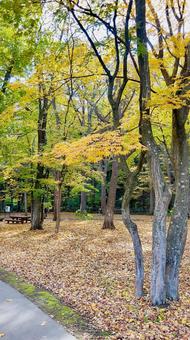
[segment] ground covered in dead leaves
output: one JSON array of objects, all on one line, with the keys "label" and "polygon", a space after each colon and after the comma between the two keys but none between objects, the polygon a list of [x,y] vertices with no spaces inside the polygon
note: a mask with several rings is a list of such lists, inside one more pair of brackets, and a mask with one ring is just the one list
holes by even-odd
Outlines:
[{"label": "ground covered in dead leaves", "polygon": [[[38,286],[43,287],[53,292],[63,301],[77,311],[98,329],[109,331],[112,335],[100,339],[190,339],[190,236],[188,239],[182,265],[180,290],[181,298],[179,302],[171,304],[168,309],[151,308],[149,297],[149,284],[151,253],[151,218],[146,216],[136,216],[134,219],[138,224],[142,240],[145,258],[145,289],[147,293],[142,300],[135,300],[134,295],[134,261],[132,244],[128,233],[120,220],[116,218],[116,231],[101,230],[101,220],[85,221],[70,219],[66,215],[66,219],[61,222],[61,231],[57,237],[54,233],[54,223],[49,219],[45,220],[44,230],[35,232],[29,230],[29,225],[7,225],[2,222],[0,224],[0,266],[21,276]],[[86,340],[88,335],[83,335]]]}]

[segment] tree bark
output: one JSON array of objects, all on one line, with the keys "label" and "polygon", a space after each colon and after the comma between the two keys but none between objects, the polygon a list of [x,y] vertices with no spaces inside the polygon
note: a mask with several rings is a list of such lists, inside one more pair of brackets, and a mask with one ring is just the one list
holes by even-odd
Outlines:
[{"label": "tree bark", "polygon": [[136,27],[137,37],[138,57],[140,81],[140,96],[139,100],[140,106],[140,120],[139,125],[142,138],[142,143],[147,147],[151,157],[151,171],[155,195],[155,205],[153,227],[152,259],[151,290],[151,299],[153,305],[163,305],[166,301],[165,278],[166,256],[166,222],[167,212],[171,196],[163,175],[159,158],[159,150],[155,141],[152,129],[150,117],[150,110],[148,106],[148,102],[151,97],[150,72],[149,67],[147,43],[146,24],[146,4],[145,0],[135,0],[136,6]]},{"label": "tree bark", "polygon": [[55,188],[53,196],[53,221],[56,221],[57,216],[56,207],[56,192],[57,192],[56,188]]},{"label": "tree bark", "polygon": [[190,176],[189,178],[189,191],[188,204],[188,220],[190,217]]},{"label": "tree bark", "polygon": [[24,193],[24,209],[25,215],[27,215],[28,207],[27,197],[27,193],[25,191]]},{"label": "tree bark", "polygon": [[152,183],[150,183],[150,196],[149,200],[150,198],[149,213],[151,215],[153,215],[154,211],[155,203],[155,198],[154,189]]},{"label": "tree bark", "polygon": [[31,230],[41,230],[43,229],[42,224],[41,213],[42,209],[41,198],[35,197],[32,203],[32,225]]},{"label": "tree bark", "polygon": [[[42,187],[40,181],[41,179],[46,178],[46,175],[44,167],[41,163],[38,163],[37,166],[36,178],[34,186],[33,200],[32,209],[34,209],[33,213],[32,214],[31,225],[31,229],[34,230],[38,229],[42,229],[43,219],[43,200]],[[39,85],[39,105],[38,128],[38,152],[39,156],[41,156],[43,152],[45,146],[47,142],[46,129],[47,123],[48,105],[48,100],[49,99],[44,96],[43,97],[44,91],[43,85]]]},{"label": "tree bark", "polygon": [[110,185],[108,195],[107,203],[105,213],[104,220],[103,224],[102,229],[115,229],[114,220],[114,212],[116,196],[117,187],[118,169],[118,160],[115,158],[114,157],[112,164],[112,172],[110,181]]},{"label": "tree bark", "polygon": [[61,220],[60,216],[61,200],[62,195],[61,193],[61,189],[62,183],[59,181],[57,185],[56,194],[56,221],[55,232],[58,233],[60,229],[60,222]]},{"label": "tree bark", "polygon": [[101,168],[103,175],[102,181],[101,184],[101,211],[103,215],[105,215],[106,209],[107,196],[106,185],[107,169],[107,160],[103,160],[101,163]]},{"label": "tree bark", "polygon": [[38,164],[37,167],[37,171],[36,178],[35,182],[33,195],[32,200],[32,212],[31,217],[32,215],[31,222],[31,230],[35,230],[39,229],[39,230],[43,229],[42,225],[43,221],[42,216],[42,189],[39,181],[43,176],[44,168],[42,165]]},{"label": "tree bark", "polygon": [[[59,214],[60,209],[61,205],[61,201],[60,203],[60,208],[59,205],[57,202],[57,200],[59,196],[59,182],[61,181],[61,177],[62,175],[60,170],[56,170],[55,173],[55,177],[56,183],[57,181],[56,187],[54,191],[54,200],[53,204],[54,202],[53,215],[53,221],[57,221],[57,217]],[[59,208],[59,211],[57,211],[57,208]],[[61,196],[60,199],[61,200]]]},{"label": "tree bark", "polygon": [[171,198],[171,194],[165,184],[161,170],[159,160],[157,156],[153,154],[151,162],[151,168],[153,179],[155,194],[155,205],[153,225],[152,256],[152,262],[151,285],[151,299],[153,305],[164,305],[166,302],[165,276],[166,258],[166,223],[167,213],[169,205]]},{"label": "tree bark", "polygon": [[122,209],[122,216],[124,224],[127,228],[131,236],[133,244],[135,259],[136,276],[136,280],[135,287],[136,297],[139,298],[143,296],[144,273],[144,269],[143,256],[141,241],[139,235],[137,226],[132,220],[130,216],[130,213],[128,201],[129,197],[128,196],[128,192],[126,191],[123,198]]},{"label": "tree bark", "polygon": [[175,171],[175,185],[176,191],[173,211],[167,237],[167,251],[166,274],[166,290],[167,298],[171,300],[178,300],[179,296],[178,285],[179,287],[179,272],[181,261],[185,246],[187,233],[187,226],[189,203],[189,153],[187,137],[185,129],[185,123],[188,115],[189,109],[186,107],[173,111],[173,141],[175,153],[174,167]]},{"label": "tree bark", "polygon": [[80,212],[86,212],[87,210],[87,197],[86,192],[82,191],[80,195]]},{"label": "tree bark", "polygon": [[[152,215],[154,214],[155,202],[155,196],[153,183],[151,173],[151,171],[149,171],[149,188],[150,192],[149,197],[149,214]],[[149,169],[151,169],[151,156],[148,156],[148,161]]]},{"label": "tree bark", "polygon": [[142,152],[140,157],[139,164],[136,170],[132,172],[129,169],[125,160],[124,166],[125,174],[126,172],[125,190],[122,202],[122,216],[123,222],[125,226],[128,230],[131,236],[133,244],[135,259],[135,267],[136,271],[135,282],[135,289],[136,297],[139,298],[143,296],[144,273],[144,266],[142,246],[139,234],[137,225],[132,221],[130,214],[130,202],[133,191],[137,182],[138,175],[141,170],[143,164],[144,156],[144,152]]}]

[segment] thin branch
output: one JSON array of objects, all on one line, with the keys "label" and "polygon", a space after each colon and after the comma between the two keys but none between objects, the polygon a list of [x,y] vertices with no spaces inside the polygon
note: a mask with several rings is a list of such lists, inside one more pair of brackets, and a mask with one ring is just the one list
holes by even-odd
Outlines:
[{"label": "thin branch", "polygon": [[76,15],[74,10],[72,9],[70,9],[70,11],[72,14],[75,20],[81,29],[83,33],[84,33],[90,44],[101,65],[102,65],[102,67],[106,73],[108,77],[111,77],[111,75],[110,71],[105,64],[103,60],[94,43],[87,31],[84,27],[83,25]]}]

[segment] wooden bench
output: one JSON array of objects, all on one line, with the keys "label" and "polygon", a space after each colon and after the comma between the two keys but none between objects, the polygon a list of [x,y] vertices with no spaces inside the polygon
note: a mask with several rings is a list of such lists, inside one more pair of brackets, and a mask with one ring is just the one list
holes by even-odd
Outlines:
[{"label": "wooden bench", "polygon": [[16,221],[10,218],[6,218],[8,219],[5,219],[6,223],[9,223],[7,224],[12,223],[18,223]]},{"label": "wooden bench", "polygon": [[10,224],[9,223],[21,224],[26,223],[31,221],[31,217],[29,216],[19,216],[13,215],[15,216],[10,216],[9,218],[5,219],[6,223]]}]

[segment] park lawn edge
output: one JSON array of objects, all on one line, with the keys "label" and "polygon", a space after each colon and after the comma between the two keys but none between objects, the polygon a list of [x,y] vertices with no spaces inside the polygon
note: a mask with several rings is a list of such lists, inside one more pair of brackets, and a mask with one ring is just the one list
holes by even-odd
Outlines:
[{"label": "park lawn edge", "polygon": [[69,331],[78,339],[83,339],[83,334],[86,333],[89,335],[89,339],[95,339],[93,338],[102,339],[108,339],[109,336],[112,335],[111,332],[97,329],[86,320],[78,313],[72,308],[68,306],[63,303],[52,293],[45,289],[37,287],[24,279],[20,277],[13,272],[10,272],[0,267],[0,280],[1,280],[17,290],[34,303],[42,310],[48,314],[52,318],[57,321]]}]

